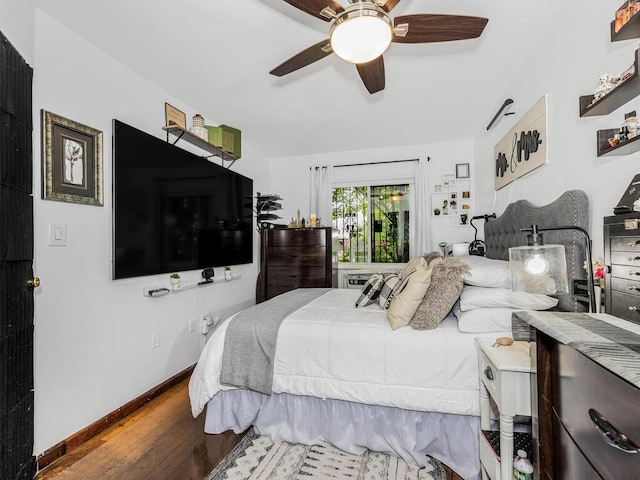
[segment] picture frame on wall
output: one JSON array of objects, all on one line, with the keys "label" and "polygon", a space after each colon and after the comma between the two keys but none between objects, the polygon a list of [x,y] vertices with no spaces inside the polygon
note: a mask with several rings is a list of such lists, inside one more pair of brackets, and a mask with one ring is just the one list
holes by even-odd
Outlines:
[{"label": "picture frame on wall", "polygon": [[98,206],[103,206],[103,132],[48,111],[41,110],[42,132],[42,170],[43,178],[42,199]]},{"label": "picture frame on wall", "polygon": [[165,102],[165,127],[171,127],[176,126],[181,128],[185,130],[187,129],[186,122],[186,117],[185,113],[169,104]]},{"label": "picture frame on wall", "polygon": [[469,163],[458,163],[460,164],[456,164],[456,177],[457,179],[464,178],[470,178],[470,172]]}]

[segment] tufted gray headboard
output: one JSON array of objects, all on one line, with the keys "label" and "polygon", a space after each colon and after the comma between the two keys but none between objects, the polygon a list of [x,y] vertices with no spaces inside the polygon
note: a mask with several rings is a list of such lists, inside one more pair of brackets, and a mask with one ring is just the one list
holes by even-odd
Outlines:
[{"label": "tufted gray headboard", "polygon": [[[535,224],[541,227],[546,227],[570,225],[579,226],[589,232],[589,208],[586,193],[580,190],[571,190],[564,193],[555,201],[545,206],[536,206],[525,200],[520,200],[508,205],[503,214],[496,219],[485,222],[484,231],[484,240],[486,244],[486,257],[505,260],[509,259],[508,248],[512,246],[526,245],[526,233],[519,230],[523,228],[529,228]],[[566,231],[550,231],[544,232],[544,244],[561,244],[565,246],[570,291],[573,288],[573,279],[585,279],[586,275],[583,266],[585,258],[585,248],[584,237],[578,232],[568,230]],[[575,300],[570,293],[559,297],[558,308],[563,311],[585,311],[585,306]]]}]

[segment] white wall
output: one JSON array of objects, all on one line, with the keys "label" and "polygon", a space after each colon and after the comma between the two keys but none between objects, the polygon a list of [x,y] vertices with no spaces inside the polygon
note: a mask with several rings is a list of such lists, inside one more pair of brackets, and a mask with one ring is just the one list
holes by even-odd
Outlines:
[{"label": "white wall", "polygon": [[[254,241],[254,265],[233,267],[242,276],[241,280],[181,292],[156,299],[143,297],[143,288],[168,282],[168,275],[115,281],[111,280],[111,153],[112,119],[116,118],[163,139],[164,102],[169,102],[192,116],[199,109],[184,104],[86,42],[38,10],[35,16],[34,137],[35,274],[43,281],[35,296],[35,454],[41,452],[196,362],[200,350],[201,334],[189,332],[189,320],[208,312],[219,312],[224,316],[254,303],[258,253],[257,235]],[[103,131],[104,207],[89,206],[41,200],[39,118],[41,108]],[[245,143],[243,157],[231,168],[254,179],[254,190],[268,190],[265,158]],[[48,222],[65,223],[68,230],[67,247],[48,247]],[[160,348],[151,349],[152,332],[160,333]],[[201,112],[208,120],[224,122],[205,112]],[[185,278],[197,277],[200,271],[184,273]],[[216,269],[216,277],[222,277],[222,270]]]},{"label": "white wall", "polygon": [[[431,193],[435,184],[441,184],[443,174],[455,174],[455,163],[469,163],[473,190],[473,178],[475,174],[474,159],[474,146],[472,141],[455,142],[392,147],[380,149],[334,152],[328,154],[281,158],[270,160],[270,181],[273,191],[282,197],[283,210],[279,213],[283,218],[282,222],[287,224],[299,208],[302,216],[308,217],[310,184],[309,167],[319,165],[339,165],[414,159],[430,157],[428,164],[428,181]],[[445,241],[449,243],[473,240],[474,232],[471,226],[452,226],[449,216],[432,217],[431,244],[433,249],[437,249],[438,243]],[[397,166],[388,164],[383,167],[392,175]],[[362,166],[362,176],[366,176],[366,166]]]},{"label": "white wall", "polygon": [[9,40],[27,62],[33,67],[34,47],[34,10],[35,0],[0,0],[0,30]]},{"label": "white wall", "polygon": [[[548,123],[549,139],[549,164],[512,183],[495,194],[495,209],[500,213],[508,203],[518,199],[528,199],[539,206],[552,201],[565,190],[582,189],[587,193],[590,203],[590,230],[594,245],[594,258],[603,256],[603,217],[612,215],[614,207],[634,175],[640,172],[637,162],[640,158],[639,153],[620,157],[596,157],[596,130],[618,128],[624,119],[624,113],[634,110],[640,111],[640,99],[636,98],[610,115],[599,117],[579,117],[578,97],[595,93],[599,76],[605,73],[619,74],[633,63],[638,40],[610,43],[609,28],[620,2],[610,0],[602,2],[591,2],[583,8],[572,9],[571,14],[561,16],[551,26],[533,52],[521,52],[527,60],[524,66],[516,71],[509,70],[512,59],[505,59],[504,70],[495,73],[502,78],[512,78],[505,88],[503,97],[495,99],[496,111],[506,98],[511,98],[518,104],[519,114],[504,118],[492,131],[479,133],[476,143],[477,186],[487,210],[493,209],[494,146],[545,92],[549,95]],[[487,112],[488,120],[495,112]]]}]

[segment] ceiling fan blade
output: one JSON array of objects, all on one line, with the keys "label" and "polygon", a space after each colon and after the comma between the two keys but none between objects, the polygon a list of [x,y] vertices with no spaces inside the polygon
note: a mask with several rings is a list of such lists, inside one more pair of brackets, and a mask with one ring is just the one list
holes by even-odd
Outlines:
[{"label": "ceiling fan blade", "polygon": [[382,90],[385,88],[385,74],[383,57],[379,55],[379,57],[369,62],[356,65],[359,74],[365,86],[371,95]]},{"label": "ceiling fan blade", "polygon": [[381,6],[387,13],[390,12],[394,7],[395,9],[396,5],[401,1],[399,0],[388,0]]},{"label": "ceiling fan blade", "polygon": [[334,0],[284,0],[284,1],[308,14],[320,19],[328,22],[333,19],[329,16],[322,15],[322,11],[327,7],[337,14],[341,13],[345,10],[339,3]]},{"label": "ceiling fan blade", "polygon": [[394,27],[401,31],[403,25],[408,25],[408,29],[405,37],[396,32],[393,37],[392,41],[396,43],[422,43],[441,42],[470,39],[479,37],[482,33],[488,21],[487,18],[478,17],[438,14],[415,14],[411,15],[399,16],[394,19]]},{"label": "ceiling fan blade", "polygon": [[295,55],[288,60],[282,63],[268,73],[277,77],[281,77],[320,60],[334,52],[328,39],[315,44]]}]

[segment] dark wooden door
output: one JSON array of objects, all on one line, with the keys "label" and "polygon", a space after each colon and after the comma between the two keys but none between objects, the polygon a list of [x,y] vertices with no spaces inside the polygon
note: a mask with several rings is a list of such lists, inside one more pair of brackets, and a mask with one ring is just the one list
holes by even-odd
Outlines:
[{"label": "dark wooden door", "polygon": [[35,460],[33,453],[33,293],[27,282],[33,277],[32,265],[33,253],[32,149],[32,69],[0,32],[0,379],[0,478],[4,480],[32,479],[35,472]]}]

